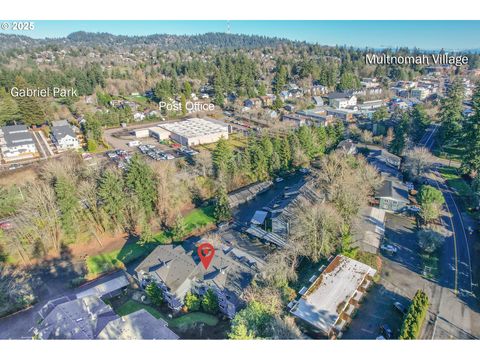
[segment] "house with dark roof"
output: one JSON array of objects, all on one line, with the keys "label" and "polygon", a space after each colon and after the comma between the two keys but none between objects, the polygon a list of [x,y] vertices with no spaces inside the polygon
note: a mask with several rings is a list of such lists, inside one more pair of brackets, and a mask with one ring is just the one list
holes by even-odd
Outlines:
[{"label": "house with dark roof", "polygon": [[174,244],[157,246],[144,261],[139,264],[135,270],[136,276],[142,287],[153,281],[159,286],[170,309],[177,312],[183,307],[185,295],[189,292],[202,296],[209,288],[217,295],[220,311],[230,318],[234,317],[238,309],[243,303],[242,297],[243,291],[251,282],[259,270],[259,265],[256,260],[245,252],[237,248],[219,245],[215,246],[215,254],[208,268],[204,268],[197,253],[197,244],[203,241],[191,239],[179,245]]},{"label": "house with dark roof", "polygon": [[346,93],[333,92],[333,93],[328,94],[329,105],[334,108],[337,109],[343,109],[355,106],[357,105],[357,96]]},{"label": "house with dark roof", "polygon": [[6,162],[20,160],[33,157],[38,156],[38,151],[32,134],[25,125],[12,125],[8,126],[5,126],[0,129],[0,148],[3,158]]},{"label": "house with dark roof", "polygon": [[357,153],[357,149],[355,143],[350,139],[345,139],[347,140],[343,140],[337,145],[337,149],[344,152],[349,155],[353,155]]},{"label": "house with dark roof", "polygon": [[39,311],[40,320],[39,325],[34,330],[34,337],[40,339],[81,339],[90,340],[95,339],[108,322],[117,318],[117,316],[111,307],[95,296],[89,296],[78,299],[72,299],[65,297],[50,301]]},{"label": "house with dark roof", "polygon": [[96,339],[105,340],[174,340],[179,339],[179,336],[169,329],[166,321],[161,318],[157,319],[147,311],[144,308],[133,313],[118,318],[109,322],[98,335]]},{"label": "house with dark roof", "polygon": [[90,295],[78,298],[72,297],[64,297],[52,300],[46,303],[39,312],[38,324],[33,330],[33,337],[39,339],[62,339],[79,340],[112,339],[178,339],[177,335],[170,330],[164,320],[155,318],[144,309],[140,310],[119,318],[112,308],[95,295]]},{"label": "house with dark roof", "polygon": [[244,231],[249,235],[265,242],[273,244],[280,248],[287,247],[289,238],[291,224],[295,219],[295,208],[300,205],[311,204],[324,201],[323,195],[318,193],[310,181],[302,181],[288,188],[282,195],[275,198],[266,206],[256,211],[250,223],[250,226]]},{"label": "house with dark roof", "polygon": [[52,126],[51,137],[52,141],[59,150],[77,149],[80,148],[79,142],[72,128],[69,124],[64,124],[57,126]]},{"label": "house with dark roof", "polygon": [[405,207],[409,204],[408,191],[407,187],[401,182],[393,179],[388,179],[383,182],[381,187],[377,190],[375,194],[375,199],[379,200],[379,208],[391,212],[399,212],[403,211]]}]

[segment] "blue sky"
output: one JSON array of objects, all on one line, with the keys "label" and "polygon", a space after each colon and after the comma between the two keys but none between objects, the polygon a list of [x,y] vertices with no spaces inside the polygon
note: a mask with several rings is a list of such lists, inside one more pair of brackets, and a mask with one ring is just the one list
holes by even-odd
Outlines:
[{"label": "blue sky", "polygon": [[[230,28],[232,33],[245,34],[252,34],[282,37],[327,45],[345,45],[357,47],[397,47],[401,46],[416,47],[423,49],[438,49],[443,48],[451,50],[480,49],[480,21],[268,21],[259,20],[255,21],[230,21]],[[51,21],[43,21],[35,21],[35,30],[24,34],[35,38],[54,37],[63,37],[74,31],[108,32],[113,34],[132,35],[146,35],[158,33],[181,34],[200,34],[208,32],[227,32],[227,21]]]}]

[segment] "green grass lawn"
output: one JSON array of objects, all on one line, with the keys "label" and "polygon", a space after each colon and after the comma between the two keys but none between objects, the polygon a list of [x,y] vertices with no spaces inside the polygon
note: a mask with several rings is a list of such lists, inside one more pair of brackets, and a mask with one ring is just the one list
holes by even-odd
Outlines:
[{"label": "green grass lawn", "polygon": [[474,203],[475,195],[470,186],[458,173],[456,168],[450,167],[443,167],[438,170],[446,181],[448,186],[454,188],[457,193],[462,200],[464,208],[468,210],[476,205]]},{"label": "green grass lawn", "polygon": [[[95,278],[102,274],[119,268],[123,268],[125,265],[148,255],[157,245],[170,243],[182,239],[173,239],[168,232],[162,232],[154,236],[155,241],[142,245],[135,242],[128,242],[120,249],[97,255],[87,257],[86,262],[88,272],[87,277],[89,280]],[[213,210],[213,206],[195,209],[188,213],[184,218],[185,227],[188,234],[190,234],[196,230],[214,223]]]},{"label": "green grass lawn", "polygon": [[200,322],[210,326],[215,326],[219,321],[217,317],[213,315],[205,313],[199,312],[188,313],[175,318],[171,319],[164,315],[158,310],[151,306],[140,303],[134,300],[128,300],[116,311],[119,316],[124,316],[139,310],[144,309],[157,319],[161,318],[167,322],[169,327],[174,328],[188,327]]},{"label": "green grass lawn", "polygon": [[438,157],[446,159],[459,160],[461,160],[465,150],[464,148],[457,146],[445,146],[440,150],[436,150],[435,153]]}]

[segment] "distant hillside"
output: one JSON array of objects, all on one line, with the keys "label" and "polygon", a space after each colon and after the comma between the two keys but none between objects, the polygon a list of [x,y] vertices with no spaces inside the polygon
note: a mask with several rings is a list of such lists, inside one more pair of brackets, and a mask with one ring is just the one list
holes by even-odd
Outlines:
[{"label": "distant hillside", "polygon": [[197,35],[180,35],[158,34],[143,36],[134,36],[114,35],[107,33],[93,33],[81,31],[72,33],[64,38],[33,39],[25,36],[0,34],[0,49],[6,50],[7,49],[47,45],[70,46],[103,46],[107,47],[118,46],[134,46],[151,45],[158,46],[166,50],[170,49],[175,50],[181,49],[190,50],[197,50],[206,48],[227,49],[246,48],[271,47],[287,43],[295,43],[287,39],[278,38],[253,35],[244,35],[220,33],[209,33]]}]

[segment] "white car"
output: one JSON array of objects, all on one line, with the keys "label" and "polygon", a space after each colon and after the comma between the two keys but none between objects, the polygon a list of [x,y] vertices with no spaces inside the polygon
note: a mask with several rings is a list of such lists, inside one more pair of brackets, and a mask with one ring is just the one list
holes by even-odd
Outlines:
[{"label": "white car", "polygon": [[387,252],[392,254],[396,254],[398,250],[398,248],[392,245],[388,244],[383,244],[381,247],[381,249]]}]

